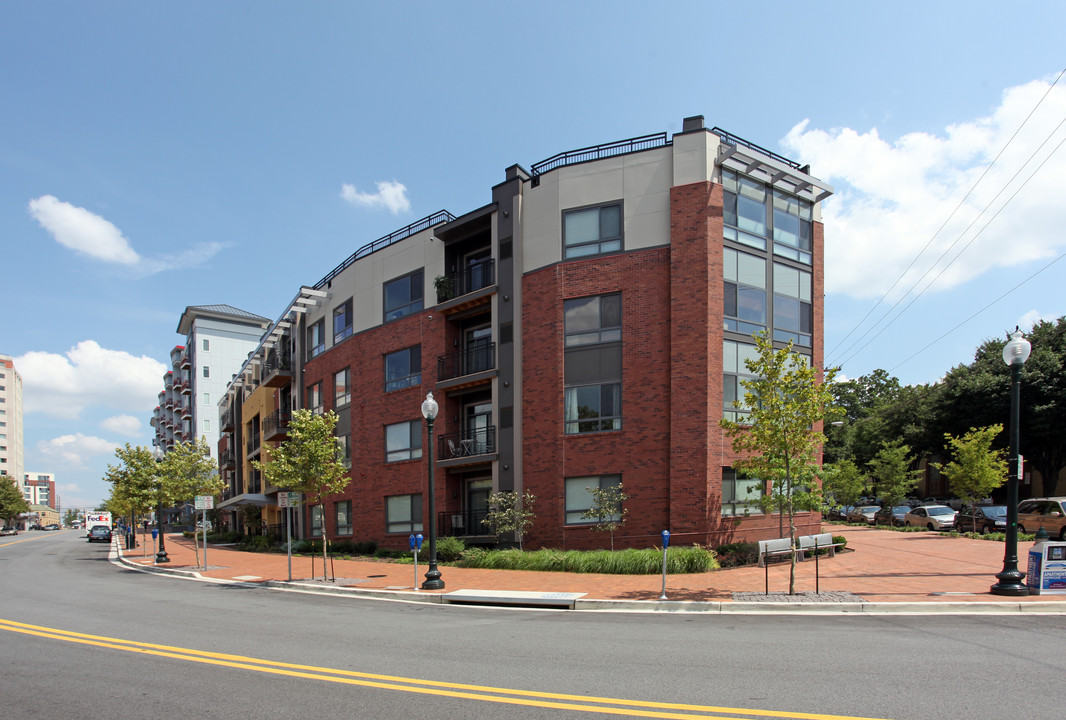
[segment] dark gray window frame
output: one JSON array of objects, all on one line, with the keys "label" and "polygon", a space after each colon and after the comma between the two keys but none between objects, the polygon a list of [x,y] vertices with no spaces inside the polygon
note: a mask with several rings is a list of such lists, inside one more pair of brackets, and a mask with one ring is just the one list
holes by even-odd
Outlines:
[{"label": "dark gray window frame", "polygon": [[[562,211],[561,224],[562,246],[562,254],[563,260],[577,260],[619,253],[625,251],[625,224],[624,201],[620,199],[614,201],[604,202],[569,208]],[[618,207],[618,235],[605,237],[601,234],[595,241],[584,242],[572,245],[568,244],[566,229],[566,215],[588,211],[594,209],[602,210],[611,207]],[[571,255],[568,251],[573,248],[579,248],[615,242],[620,246],[616,249],[604,250],[592,253]],[[600,220],[602,233],[602,213]]]},{"label": "dark gray window frame", "polygon": [[[425,297],[424,286],[424,269],[418,270],[396,277],[382,284],[382,293],[383,323],[388,323],[419,312],[423,310]],[[419,295],[415,299],[410,292],[408,302],[389,308],[388,291],[391,286],[407,281],[409,290],[417,288]],[[413,280],[418,276],[418,281]]]}]

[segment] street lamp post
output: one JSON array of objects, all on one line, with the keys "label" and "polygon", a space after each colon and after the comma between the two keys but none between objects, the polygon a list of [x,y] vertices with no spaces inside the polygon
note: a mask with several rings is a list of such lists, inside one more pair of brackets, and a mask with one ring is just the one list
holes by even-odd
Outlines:
[{"label": "street lamp post", "polygon": [[[156,520],[159,544],[157,553],[155,559],[156,564],[170,563],[170,560],[166,551],[162,519],[162,481],[157,481],[158,487],[156,511]],[[163,458],[163,453],[157,445],[152,452],[157,464],[161,462]]]},{"label": "street lamp post", "polygon": [[429,499],[428,509],[429,515],[429,568],[425,576],[426,580],[421,585],[422,589],[433,590],[443,589],[445,585],[441,578],[441,574],[437,567],[436,541],[437,529],[436,522],[435,499],[434,470],[435,460],[433,436],[433,425],[439,409],[438,403],[434,400],[432,392],[429,392],[421,406],[421,412],[427,423],[428,433],[429,479],[428,485]]},{"label": "street lamp post", "polygon": [[996,575],[998,582],[991,586],[990,592],[997,595],[1018,596],[1028,595],[1028,588],[1022,581],[1026,575],[1018,569],[1017,534],[1018,485],[1021,472],[1019,451],[1020,429],[1020,401],[1021,369],[1031,353],[1031,345],[1017,328],[1003,350],[1003,360],[1011,368],[1011,408],[1010,413],[1009,458],[1010,468],[1008,484],[1005,552],[1003,570]]}]

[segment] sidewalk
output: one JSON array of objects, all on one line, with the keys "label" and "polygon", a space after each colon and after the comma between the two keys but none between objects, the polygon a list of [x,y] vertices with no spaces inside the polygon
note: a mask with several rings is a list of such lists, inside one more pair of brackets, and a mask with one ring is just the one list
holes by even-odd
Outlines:
[{"label": "sidewalk", "polygon": [[[384,561],[333,559],[330,574],[337,582],[323,583],[322,557],[292,557],[292,583],[309,584],[316,576],[322,589],[350,588],[354,594],[440,602],[439,595],[465,590],[581,594],[581,608],[704,610],[709,611],[765,611],[787,603],[791,612],[806,608],[825,612],[920,612],[1046,612],[1066,614],[1066,595],[1003,597],[988,593],[1003,562],[1004,543],[948,536],[933,532],[907,533],[851,526],[825,525],[827,531],[847,537],[849,550],[817,562],[819,595],[814,595],[816,564],[812,558],[796,565],[796,591],[804,597],[788,597],[789,563],[777,563],[768,568],[748,567],[666,577],[667,604],[659,601],[663,581],[660,575],[635,576],[471,569],[440,566],[445,591],[414,591],[414,583],[421,583],[427,568],[425,552],[420,554],[417,578],[413,566]],[[245,552],[225,546],[209,545],[207,570],[198,569],[191,539],[168,534],[165,544],[171,563],[155,567],[151,538],[147,547],[119,551],[124,563],[141,568],[186,573],[217,580],[289,586],[287,555]],[[1030,543],[1020,543],[1019,566],[1024,571]],[[771,598],[763,596],[767,573]]]}]

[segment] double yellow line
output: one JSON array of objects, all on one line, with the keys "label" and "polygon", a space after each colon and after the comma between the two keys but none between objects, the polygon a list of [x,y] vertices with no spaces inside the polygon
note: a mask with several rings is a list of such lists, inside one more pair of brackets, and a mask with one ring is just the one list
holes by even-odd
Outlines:
[{"label": "double yellow line", "polygon": [[444,682],[280,662],[262,659],[92,635],[0,619],[0,630],[51,639],[148,655],[298,678],[398,691],[505,704],[636,717],[661,718],[680,720],[736,720],[740,718],[785,718],[799,720],[875,720],[871,718],[655,702],[519,690],[496,687]]}]

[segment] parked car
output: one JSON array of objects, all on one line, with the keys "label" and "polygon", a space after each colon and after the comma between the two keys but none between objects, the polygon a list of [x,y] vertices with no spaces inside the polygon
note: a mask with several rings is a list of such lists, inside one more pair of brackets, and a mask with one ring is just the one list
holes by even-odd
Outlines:
[{"label": "parked car", "polygon": [[3,526],[5,527],[0,528],[0,536],[9,536],[18,535],[18,530],[13,527]]},{"label": "parked car", "polygon": [[953,529],[956,512],[946,505],[924,505],[912,509],[904,516],[904,524],[909,527],[925,527],[930,530]]},{"label": "parked car", "polygon": [[1023,501],[1018,505],[1018,532],[1035,533],[1042,526],[1049,536],[1066,542],[1066,497],[1036,498]]},{"label": "parked car", "polygon": [[912,510],[910,505],[898,505],[896,506],[886,506],[879,509],[875,514],[875,525],[880,525],[903,526],[905,515]]},{"label": "parked car", "polygon": [[88,542],[103,542],[110,543],[112,539],[111,529],[105,525],[95,525],[90,531],[88,535]]},{"label": "parked car", "polygon": [[847,513],[854,507],[850,505],[835,505],[826,509],[825,514],[826,518],[830,520],[846,520]]},{"label": "parked car", "polygon": [[57,531],[61,528],[58,524],[52,523],[47,525],[42,528],[46,531]]},{"label": "parked car", "polygon": [[846,518],[848,522],[853,522],[873,524],[876,512],[881,508],[875,505],[862,505],[855,507],[847,513]]},{"label": "parked car", "polygon": [[954,529],[960,532],[980,532],[984,534],[1006,530],[1006,505],[980,505],[975,507],[965,508],[958,512],[954,521]]}]

